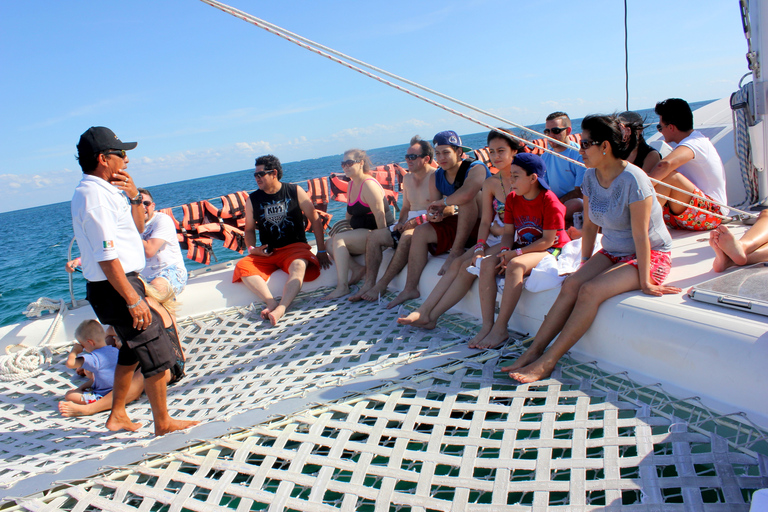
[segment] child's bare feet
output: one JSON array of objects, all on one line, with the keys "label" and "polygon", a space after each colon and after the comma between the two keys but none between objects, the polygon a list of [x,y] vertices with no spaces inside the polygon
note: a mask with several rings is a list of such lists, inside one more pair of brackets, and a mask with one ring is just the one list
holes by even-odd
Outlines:
[{"label": "child's bare feet", "polygon": [[478,348],[478,344],[481,343],[484,338],[491,332],[493,325],[489,324],[487,325],[483,324],[480,330],[476,336],[469,340],[468,345],[469,348]]},{"label": "child's bare feet", "polygon": [[416,290],[412,290],[404,289],[392,301],[387,304],[386,309],[391,309],[403,303],[408,300],[415,299],[420,297],[420,293]]},{"label": "child's bare feet", "polygon": [[199,421],[177,420],[170,419],[168,423],[161,426],[156,424],[155,429],[155,436],[162,436],[166,434],[190,428],[199,424]]},{"label": "child's bare feet", "polygon": [[475,343],[471,348],[484,349],[492,349],[500,346],[504,344],[509,338],[509,334],[506,327],[503,332],[496,332],[496,329],[491,330],[482,340]]},{"label": "child's bare feet", "polygon": [[541,356],[543,352],[535,351],[529,348],[514,362],[510,365],[501,368],[501,371],[506,372],[513,372],[522,368],[538,360]]},{"label": "child's bare feet", "polygon": [[61,415],[65,417],[77,417],[81,416],[88,415],[87,411],[87,406],[79,404],[69,401],[59,401],[58,404],[58,408]]}]

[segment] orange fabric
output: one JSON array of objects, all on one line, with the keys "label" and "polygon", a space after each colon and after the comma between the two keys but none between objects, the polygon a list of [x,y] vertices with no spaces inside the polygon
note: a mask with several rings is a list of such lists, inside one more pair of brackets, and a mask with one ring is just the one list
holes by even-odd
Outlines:
[{"label": "orange fabric", "polygon": [[245,224],[245,219],[246,203],[248,199],[248,194],[244,191],[239,191],[220,197],[223,206],[219,209],[208,201],[204,201],[203,204],[207,211],[209,217],[214,218],[219,222],[222,222],[228,225],[242,229]]},{"label": "orange fabric", "polygon": [[243,277],[258,275],[267,282],[270,275],[280,269],[288,274],[290,265],[294,260],[301,259],[305,260],[307,264],[304,281],[311,282],[319,277],[321,269],[317,257],[312,253],[309,244],[298,242],[274,250],[270,256],[255,256],[249,255],[238,261],[233,274],[233,283],[241,281]]}]

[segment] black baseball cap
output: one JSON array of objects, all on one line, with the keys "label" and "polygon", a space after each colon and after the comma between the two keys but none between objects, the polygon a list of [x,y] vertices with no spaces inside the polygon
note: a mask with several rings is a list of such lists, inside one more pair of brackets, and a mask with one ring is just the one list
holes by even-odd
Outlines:
[{"label": "black baseball cap", "polygon": [[77,147],[79,155],[93,155],[113,149],[116,150],[131,150],[137,147],[137,142],[123,142],[117,137],[113,131],[105,127],[91,127],[84,133],[81,136]]}]

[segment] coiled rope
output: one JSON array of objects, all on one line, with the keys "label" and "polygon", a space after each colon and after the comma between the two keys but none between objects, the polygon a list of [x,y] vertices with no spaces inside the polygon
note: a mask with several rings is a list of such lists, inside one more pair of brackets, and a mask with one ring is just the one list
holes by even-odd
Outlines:
[{"label": "coiled rope", "polygon": [[9,381],[23,380],[37,376],[42,372],[42,365],[51,363],[51,357],[56,349],[72,345],[70,341],[57,344],[49,343],[62,323],[63,316],[67,309],[64,299],[57,301],[44,297],[30,304],[24,312],[28,318],[39,317],[43,311],[57,311],[57,316],[52,322],[39,345],[31,347],[19,344],[6,347],[6,355],[0,357],[0,380],[8,382]]}]

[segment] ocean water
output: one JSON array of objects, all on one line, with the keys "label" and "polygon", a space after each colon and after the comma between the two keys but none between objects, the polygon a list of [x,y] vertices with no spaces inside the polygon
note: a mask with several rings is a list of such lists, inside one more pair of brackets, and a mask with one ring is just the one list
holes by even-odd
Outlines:
[{"label": "ocean water", "polygon": [[[0,253],[0,325],[14,324],[25,319],[22,313],[28,304],[42,297],[69,299],[69,276],[64,269],[73,235],[69,202],[54,204],[0,214],[0,222],[6,226],[6,250]],[[192,201],[215,198],[237,190],[252,190],[255,186],[251,168],[244,170],[150,187],[159,208],[182,205]],[[331,155],[324,157],[283,164],[284,171],[283,182],[301,182],[313,177],[326,176],[333,172],[341,172],[339,165],[342,155]],[[403,162],[407,144],[367,150],[374,165]],[[461,136],[465,145],[475,148],[485,147],[487,131]],[[219,262],[240,258],[238,253],[223,248],[220,242],[214,240],[214,250]],[[651,109],[637,111],[649,122],[645,137],[653,133],[658,119]],[[75,273],[73,283],[76,298],[81,299],[85,297],[85,282],[81,273]],[[334,214],[334,221],[344,217],[344,204],[332,202],[328,211]],[[188,270],[202,267],[199,263],[187,261]],[[529,128],[540,132],[544,125],[533,125]],[[575,131],[579,131],[580,119],[574,119]],[[79,255],[76,243],[73,248],[73,257]],[[694,109],[709,102],[691,104]],[[182,212],[174,210],[179,220]],[[536,138],[529,135],[522,135],[528,138]]]}]

